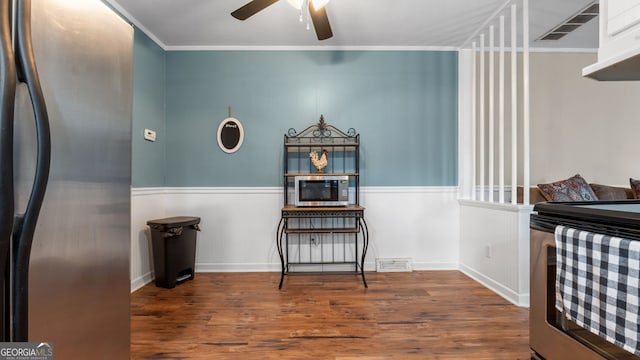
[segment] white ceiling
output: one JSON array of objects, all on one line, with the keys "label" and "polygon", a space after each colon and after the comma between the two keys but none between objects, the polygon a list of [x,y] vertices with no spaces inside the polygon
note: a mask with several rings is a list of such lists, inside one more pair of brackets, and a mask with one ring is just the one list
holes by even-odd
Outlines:
[{"label": "white ceiling", "polygon": [[[229,15],[250,0],[105,0],[166,50],[183,49],[243,47],[315,47],[319,46],[338,47],[461,47],[497,11],[505,5],[505,0],[333,0],[326,6],[334,35],[332,39],[318,41],[312,28],[307,32],[305,24],[299,22],[299,11],[290,6],[286,0],[281,0],[245,21],[236,20]],[[531,48],[596,49],[598,41],[598,22],[596,18],[559,41],[534,41],[539,37],[592,2],[594,0],[530,0],[530,30]],[[509,14],[505,14],[508,28]]]}]

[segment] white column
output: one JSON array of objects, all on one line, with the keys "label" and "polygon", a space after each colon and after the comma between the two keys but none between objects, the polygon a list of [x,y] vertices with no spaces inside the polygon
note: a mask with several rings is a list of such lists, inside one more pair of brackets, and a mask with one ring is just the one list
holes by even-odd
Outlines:
[{"label": "white column", "polygon": [[517,29],[516,25],[517,21],[517,9],[514,3],[511,7],[511,149],[511,170],[512,174],[511,181],[511,191],[512,197],[511,202],[516,205],[517,201],[517,185],[518,163],[518,150],[517,131],[518,129],[517,104],[517,38],[516,33]]},{"label": "white column", "polygon": [[495,154],[494,156],[495,142],[494,136],[495,132],[494,126],[495,120],[495,105],[494,90],[495,86],[494,61],[494,50],[495,46],[494,41],[494,27],[492,24],[489,28],[489,104],[489,162],[488,193],[489,195],[488,200],[493,203],[494,199],[494,175],[495,171],[494,166]]},{"label": "white column", "polygon": [[530,179],[530,100],[529,98],[530,94],[529,88],[530,84],[529,73],[529,0],[523,0],[523,191],[523,203],[526,205],[530,203],[529,195]]},{"label": "white column", "polygon": [[472,102],[471,137],[472,174],[471,179],[471,199],[476,200],[477,179],[476,156],[477,152],[476,141],[477,102],[477,82],[476,78],[477,74],[476,47],[476,42],[472,42],[472,51],[471,55],[472,59],[472,70],[471,74],[472,82],[471,86],[472,90],[471,94]]},{"label": "white column", "polygon": [[485,72],[484,65],[484,54],[485,50],[484,43],[484,34],[480,34],[480,82],[479,86],[480,124],[479,122],[480,138],[479,154],[480,158],[479,161],[480,173],[479,175],[480,179],[479,183],[480,187],[480,201],[485,201],[485,173],[484,175],[485,167],[485,106],[484,95],[485,91],[484,86],[484,76]]},{"label": "white column", "polygon": [[500,15],[500,25],[499,38],[499,116],[499,166],[498,164],[499,172],[499,203],[505,203],[505,157],[504,153],[505,149],[504,126],[504,113],[505,105],[504,82],[505,74],[504,61],[504,51],[505,43],[504,36],[505,31],[504,27],[505,23],[504,15]]},{"label": "white column", "polygon": [[458,80],[458,151],[459,156],[458,167],[458,176],[459,198],[469,200],[473,199],[473,194],[475,183],[471,169],[473,168],[473,157],[475,153],[473,146],[473,133],[474,105],[473,94],[475,93],[474,84],[474,78],[473,51],[470,44],[469,48],[461,48],[458,52],[458,71],[459,75]]}]

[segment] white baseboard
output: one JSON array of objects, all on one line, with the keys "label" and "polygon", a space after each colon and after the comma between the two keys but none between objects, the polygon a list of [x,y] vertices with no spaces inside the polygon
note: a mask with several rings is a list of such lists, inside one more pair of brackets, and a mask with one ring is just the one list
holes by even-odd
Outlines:
[{"label": "white baseboard", "polygon": [[205,273],[228,272],[281,272],[281,265],[278,263],[212,263],[197,263],[195,266],[196,273]]},{"label": "white baseboard", "polygon": [[[196,272],[208,273],[207,272],[213,273],[218,272],[281,272],[281,263],[275,263],[254,264],[246,263],[198,263],[196,266]],[[367,262],[365,264],[365,271],[375,271],[375,264]]]},{"label": "white baseboard", "polygon": [[154,280],[155,277],[153,272],[149,272],[147,273],[142,275],[131,281],[131,293],[132,293],[138,290],[144,286],[150,283]]},{"label": "white baseboard", "polygon": [[460,271],[471,278],[493,291],[515,305],[521,307],[529,307],[529,299],[530,297],[528,293],[524,294],[519,294],[486,276],[463,264],[460,264]]},{"label": "white baseboard", "polygon": [[459,266],[457,262],[413,262],[412,265],[414,271],[420,271],[441,270],[459,270]]}]

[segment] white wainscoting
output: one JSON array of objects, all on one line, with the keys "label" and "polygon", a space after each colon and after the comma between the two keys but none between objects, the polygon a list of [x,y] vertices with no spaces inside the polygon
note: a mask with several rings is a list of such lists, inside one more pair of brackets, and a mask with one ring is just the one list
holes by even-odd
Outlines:
[{"label": "white wainscoting", "polygon": [[362,205],[366,208],[365,215],[369,228],[371,242],[367,256],[367,262],[371,265],[369,269],[375,270],[375,258],[411,258],[413,270],[443,270],[458,269],[458,259],[460,235],[458,192],[457,187],[367,187],[362,189]]},{"label": "white wainscoting", "polygon": [[[282,189],[278,187],[240,188],[217,187],[213,188],[132,188],[132,221],[131,286],[132,292],[153,280],[153,266],[146,221],[171,216],[197,216],[201,218],[201,231],[198,235],[196,262],[196,272],[280,271],[280,262],[275,244],[276,231],[282,205]],[[365,270],[374,271],[376,258],[411,258],[414,270],[458,269],[460,233],[460,221],[457,187],[362,187],[361,192],[361,204],[366,207],[365,217],[369,226],[370,244],[365,265]]]},{"label": "white wainscoting", "polygon": [[461,224],[460,245],[460,270],[513,303],[519,306],[529,307],[529,217],[533,206],[501,204],[467,200],[460,200],[460,219]]},{"label": "white wainscoting", "polygon": [[149,220],[157,219],[166,217],[165,204],[165,192],[164,188],[140,188],[136,189],[132,189],[131,196],[131,260],[130,264],[131,270],[131,292],[136,290],[153,280],[152,263],[152,257],[150,243],[150,235],[146,222]]}]

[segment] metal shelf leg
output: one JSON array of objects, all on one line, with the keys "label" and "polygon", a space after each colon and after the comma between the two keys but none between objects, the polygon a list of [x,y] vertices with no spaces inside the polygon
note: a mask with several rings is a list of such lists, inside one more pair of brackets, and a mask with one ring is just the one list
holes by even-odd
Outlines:
[{"label": "metal shelf leg", "polygon": [[362,280],[365,287],[365,288],[369,288],[365,278],[364,262],[365,262],[366,253],[368,249],[368,243],[369,239],[368,228],[366,222],[363,217],[359,219],[361,226],[363,230],[363,245],[361,263],[361,270]]},{"label": "metal shelf leg", "polygon": [[286,225],[286,220],[282,217],[278,225],[277,236],[277,249],[280,257],[281,263],[281,276],[278,288],[280,289],[282,288],[285,272],[285,264],[283,250],[282,246],[282,242]]}]

